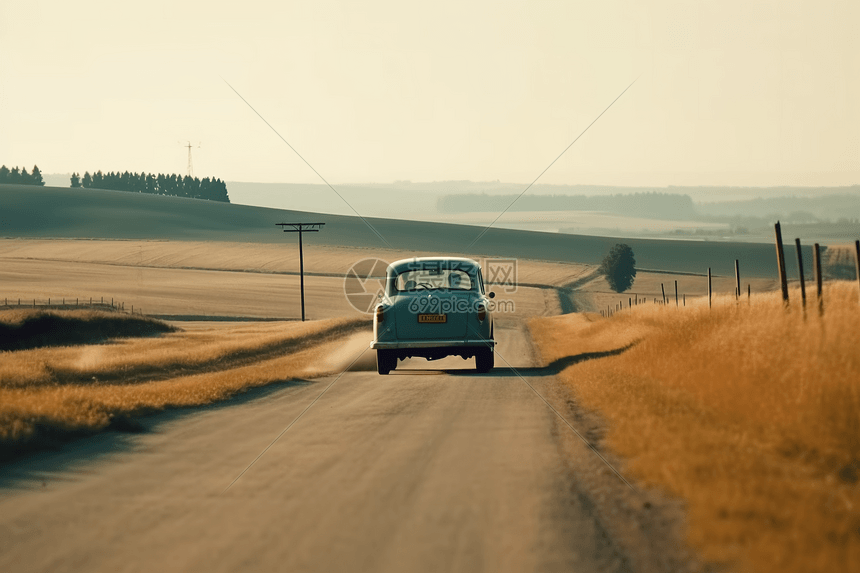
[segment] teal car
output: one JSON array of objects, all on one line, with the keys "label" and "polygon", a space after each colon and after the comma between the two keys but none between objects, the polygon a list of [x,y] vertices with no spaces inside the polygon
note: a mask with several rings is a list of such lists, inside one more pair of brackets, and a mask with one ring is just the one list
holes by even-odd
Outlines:
[{"label": "teal car", "polygon": [[435,360],[450,356],[459,356],[465,359],[475,358],[477,372],[487,373],[493,368],[495,343],[490,299],[496,295],[486,292],[480,265],[472,259],[455,257],[426,257],[401,260],[388,265],[382,298],[375,308],[373,323],[374,337],[370,347],[377,351],[377,368],[380,375],[396,369],[398,361],[411,357],[422,357],[428,360]]}]

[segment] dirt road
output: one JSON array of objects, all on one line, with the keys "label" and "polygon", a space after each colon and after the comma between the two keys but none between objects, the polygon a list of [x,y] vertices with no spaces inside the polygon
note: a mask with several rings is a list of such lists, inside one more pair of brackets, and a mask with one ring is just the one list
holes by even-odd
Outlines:
[{"label": "dirt road", "polygon": [[522,370],[537,390],[550,393],[554,378],[537,369],[521,322],[499,328],[499,367],[489,375],[474,375],[473,362],[452,358],[437,362],[412,360],[387,377],[368,370],[371,360],[361,359],[362,370],[346,372],[232,487],[227,487],[335,378],[295,382],[248,395],[223,406],[158,415],[145,419],[149,431],[139,434],[105,434],[5,466],[0,481],[0,571],[625,571],[629,565],[573,484],[558,435],[569,437],[550,408],[503,362]]}]

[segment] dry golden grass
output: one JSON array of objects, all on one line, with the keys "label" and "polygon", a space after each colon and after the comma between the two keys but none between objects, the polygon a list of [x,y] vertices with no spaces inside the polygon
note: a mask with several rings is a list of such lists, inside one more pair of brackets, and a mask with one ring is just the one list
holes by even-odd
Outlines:
[{"label": "dry golden grass", "polygon": [[72,435],[100,431],[112,425],[128,426],[130,417],[170,407],[202,405],[227,398],[244,389],[296,378],[323,375],[333,370],[334,365],[326,359],[343,336],[367,326],[367,319],[331,319],[304,323],[257,323],[169,334],[157,339],[133,339],[102,345],[38,349],[3,353],[0,363],[0,457]]},{"label": "dry golden grass", "polygon": [[642,483],[662,488],[688,501],[690,541],[707,560],[735,564],[744,571],[846,571],[860,563],[860,314],[856,284],[835,283],[825,286],[825,314],[820,317],[813,303],[804,315],[798,303],[799,292],[793,290],[791,308],[785,311],[778,294],[754,295],[750,303],[729,297],[716,298],[713,310],[701,299],[683,309],[645,305],[621,312],[608,320],[592,314],[533,319],[530,326],[545,361],[616,349],[637,342],[620,354],[574,364],[560,373],[585,407],[603,413],[609,425],[608,446],[629,460],[629,471]]}]

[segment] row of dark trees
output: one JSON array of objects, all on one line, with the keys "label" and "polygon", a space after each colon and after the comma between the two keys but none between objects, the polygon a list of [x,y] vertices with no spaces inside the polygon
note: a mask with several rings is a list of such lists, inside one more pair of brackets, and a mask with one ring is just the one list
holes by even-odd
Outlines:
[{"label": "row of dark trees", "polygon": [[114,172],[103,173],[99,171],[92,174],[86,171],[81,179],[78,173],[73,173],[71,177],[71,188],[92,188],[192,198],[224,202],[230,203],[226,186],[222,180],[206,178],[202,179],[188,176],[159,174],[155,175],[146,173]]},{"label": "row of dark trees", "polygon": [[28,173],[27,169],[15,167],[10,170],[4,164],[0,168],[0,184],[11,184],[32,185],[43,186],[45,184],[38,166],[34,166],[32,172]]},{"label": "row of dark trees", "polygon": [[691,196],[660,192],[638,192],[627,194],[601,195],[590,196],[582,195],[525,195],[521,197],[516,194],[507,195],[471,194],[456,194],[440,196],[437,200],[437,209],[443,213],[483,212],[501,212],[505,210],[516,211],[600,211],[646,217],[676,220],[688,220],[697,216]]}]

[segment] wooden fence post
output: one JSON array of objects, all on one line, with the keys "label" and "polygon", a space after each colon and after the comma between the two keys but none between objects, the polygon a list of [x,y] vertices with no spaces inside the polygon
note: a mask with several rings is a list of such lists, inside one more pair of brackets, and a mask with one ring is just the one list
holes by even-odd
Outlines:
[{"label": "wooden fence post", "polygon": [[788,304],[789,297],[786,272],[784,254],[781,231],[781,227],[779,221],[775,225],[775,236],[779,276],[781,287],[782,295],[784,303]]},{"label": "wooden fence post", "polygon": [[858,288],[860,288],[860,240],[855,240],[855,260],[856,272],[858,283]]},{"label": "wooden fence post", "polygon": [[805,281],[803,264],[802,255],[801,242],[799,238],[796,238],[795,240],[797,255],[798,267],[801,293],[802,305],[805,309],[806,302]]},{"label": "wooden fence post", "polygon": [[814,272],[817,290],[817,297],[820,301],[822,297],[822,275],[821,271],[820,248],[819,244],[815,242],[813,249],[813,270]]},{"label": "wooden fence post", "polygon": [[678,282],[676,279],[674,282],[675,299],[676,305],[676,309],[679,305],[678,286]]},{"label": "wooden fence post", "polygon": [[735,292],[736,296],[736,300],[739,298],[741,290],[740,276],[739,271],[739,260],[735,259],[735,268],[736,288]]},{"label": "wooden fence post", "polygon": [[712,305],[712,278],[711,269],[709,266],[708,271],[708,276],[707,274],[708,282],[708,293],[709,309]]},{"label": "wooden fence post", "polygon": [[665,291],[663,283],[661,283],[661,288],[663,304],[667,303],[666,302],[666,298]]}]

